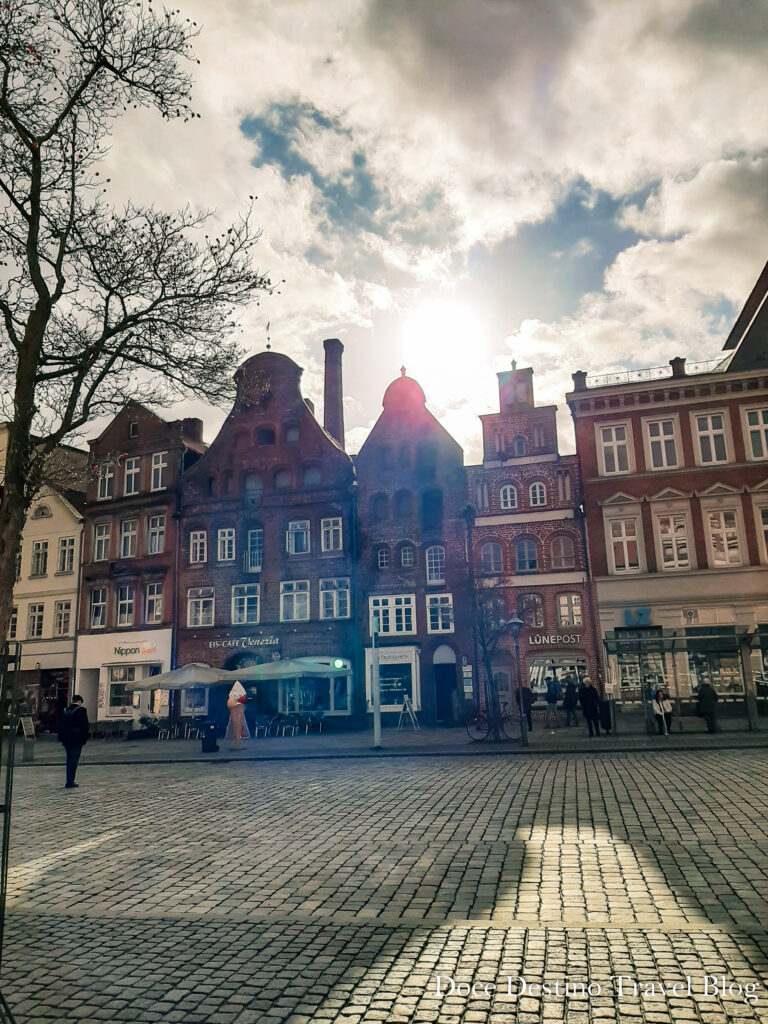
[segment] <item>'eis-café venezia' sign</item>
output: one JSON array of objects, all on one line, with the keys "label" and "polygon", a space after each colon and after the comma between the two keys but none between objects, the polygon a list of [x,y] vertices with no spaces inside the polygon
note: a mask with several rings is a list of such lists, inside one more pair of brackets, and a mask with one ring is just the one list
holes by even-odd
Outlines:
[{"label": "'eis-caf\u00e9 venezia' sign", "polygon": [[272,635],[256,637],[245,636],[237,638],[214,640],[208,642],[209,648],[247,648],[277,645],[279,644],[279,637]]}]

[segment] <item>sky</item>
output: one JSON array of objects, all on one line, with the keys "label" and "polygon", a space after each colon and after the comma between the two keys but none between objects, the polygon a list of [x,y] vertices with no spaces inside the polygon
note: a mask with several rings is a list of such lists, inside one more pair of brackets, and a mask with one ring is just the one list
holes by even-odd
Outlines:
[{"label": "sky", "polygon": [[[715,357],[768,257],[768,6],[763,0],[216,0],[177,0],[183,14],[201,25],[192,104],[201,117],[187,124],[163,122],[148,112],[132,112],[116,125],[109,162],[119,193],[171,209],[186,200],[229,223],[253,193],[262,233],[258,261],[280,288],[241,316],[240,340],[248,355],[264,350],[268,323],[272,347],[304,366],[303,390],[322,414],[322,339],[337,336],[344,344],[344,402],[348,451],[357,452],[380,412],[383,391],[404,365],[426,392],[428,407],[464,447],[468,464],[481,459],[479,414],[499,409],[495,374],[516,362],[534,367],[537,403],[557,403],[562,451],[574,450],[565,395],[574,372],[663,365],[679,354],[693,361]],[[210,442],[227,412],[185,402],[167,415],[202,415]]]}]

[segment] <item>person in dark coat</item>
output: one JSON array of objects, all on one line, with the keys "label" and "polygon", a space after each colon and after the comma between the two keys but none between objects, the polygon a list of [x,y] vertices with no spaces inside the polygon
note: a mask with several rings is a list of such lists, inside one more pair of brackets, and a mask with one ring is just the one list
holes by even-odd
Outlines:
[{"label": "person in dark coat", "polygon": [[601,699],[599,717],[600,723],[605,733],[610,735],[612,727],[611,702],[606,699]]},{"label": "person in dark coat", "polygon": [[557,709],[557,705],[561,695],[560,686],[556,679],[552,676],[545,677],[546,689],[546,701],[547,703],[546,728],[553,724]]},{"label": "person in dark coat", "polygon": [[570,726],[572,717],[574,724],[578,725],[578,721],[576,711],[578,704],[578,695],[576,685],[572,675],[568,675],[566,682],[566,687],[563,702],[563,707],[566,717],[566,726]]},{"label": "person in dark coat", "polygon": [[719,698],[714,689],[709,682],[704,682],[699,686],[697,713],[705,720],[707,727],[709,733],[715,733],[717,729],[716,705]]},{"label": "person in dark coat", "polygon": [[71,699],[69,706],[64,709],[59,717],[58,724],[58,738],[66,750],[66,781],[65,788],[77,788],[75,777],[78,764],[83,747],[87,741],[89,728],[88,716],[81,696],[74,694]]},{"label": "person in dark coat", "polygon": [[521,713],[525,715],[529,732],[532,731],[532,707],[535,701],[535,697],[527,684],[527,681],[523,680],[522,685],[516,692],[516,697]]},{"label": "person in dark coat", "polygon": [[590,737],[594,735],[600,736],[600,697],[598,692],[589,676],[584,676],[582,685],[579,694],[579,699],[588,727]]}]

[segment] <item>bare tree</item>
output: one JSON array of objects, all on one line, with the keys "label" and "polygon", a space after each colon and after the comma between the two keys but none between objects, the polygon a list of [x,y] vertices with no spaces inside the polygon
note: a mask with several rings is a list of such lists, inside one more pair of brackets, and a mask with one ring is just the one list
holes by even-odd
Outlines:
[{"label": "bare tree", "polygon": [[131,204],[117,211],[106,200],[107,183],[99,171],[113,122],[129,107],[153,107],[163,118],[196,117],[189,105],[193,41],[199,29],[176,11],[156,10],[133,0],[4,0],[0,6],[0,417],[11,421],[0,510],[0,638],[6,636],[14,577],[14,563],[26,510],[45,475],[46,461],[59,443],[97,415],[112,412],[129,398],[160,405],[189,394],[215,401],[230,397],[231,368],[241,356],[231,337],[235,309],[272,285],[254,269],[252,251],[260,233],[252,224],[252,203],[238,222],[216,236],[203,234],[211,215],[186,208],[173,214]]}]

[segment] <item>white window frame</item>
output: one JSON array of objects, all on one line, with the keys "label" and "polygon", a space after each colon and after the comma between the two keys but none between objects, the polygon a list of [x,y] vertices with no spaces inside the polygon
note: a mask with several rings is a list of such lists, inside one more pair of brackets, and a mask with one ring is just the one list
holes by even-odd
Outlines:
[{"label": "white window frame", "polygon": [[[107,586],[91,587],[88,604],[89,608],[88,615],[89,629],[102,629],[106,627],[107,621],[107,609],[108,595]],[[96,595],[99,595],[99,601],[95,600]],[[94,614],[98,608],[100,614]]]},{"label": "white window frame", "polygon": [[215,587],[187,588],[187,628],[205,628],[212,627],[215,623]]},{"label": "white window frame", "polygon": [[8,635],[8,640],[15,640],[17,636],[18,626],[18,606],[14,605],[11,609],[9,620]]},{"label": "white window frame", "polygon": [[415,551],[413,545],[408,543],[401,546],[400,557],[400,563],[402,568],[412,568],[415,563]]},{"label": "white window frame", "polygon": [[425,555],[426,575],[426,583],[430,585],[441,584],[445,583],[445,572],[446,550],[443,545],[432,545],[426,549]]},{"label": "white window frame", "polygon": [[[753,495],[752,500],[754,522],[758,540],[758,545],[761,563],[765,565],[768,564],[768,492],[760,492]],[[765,516],[765,522],[763,522],[763,516]]]},{"label": "white window frame", "polygon": [[[608,571],[609,575],[622,577],[639,575],[647,572],[647,567],[641,510],[639,505],[632,504],[624,506],[613,506],[604,509],[604,528]],[[619,520],[634,520],[636,528],[635,538],[638,550],[638,568],[622,569],[617,570],[614,555],[614,539],[612,535],[612,523]]]},{"label": "white window frame", "polygon": [[[657,568],[657,572],[687,572],[697,568],[695,545],[689,501],[685,500],[676,502],[652,504],[652,518]],[[688,565],[677,564],[678,560],[676,556],[675,564],[668,567],[664,566],[663,551],[663,543],[661,531],[661,520],[668,517],[682,517],[685,524],[685,537],[688,550]]]},{"label": "white window frame", "polygon": [[97,523],[94,526],[93,551],[93,562],[109,560],[111,537],[111,522]]},{"label": "white window frame", "polygon": [[164,451],[152,453],[150,491],[156,491],[163,490],[167,488],[168,450]]},{"label": "white window frame", "polygon": [[[663,472],[681,467],[682,443],[680,429],[679,418],[677,414],[660,416],[643,417],[642,422],[645,462],[646,470],[650,472]],[[672,423],[672,433],[668,435],[661,434],[657,437],[651,437],[651,426]],[[674,447],[675,462],[668,462],[664,443],[670,439]],[[654,444],[660,445],[662,459],[660,465],[654,465],[653,454],[653,448]]]},{"label": "white window frame", "polygon": [[236,555],[235,528],[219,528],[217,531],[217,562],[231,562],[235,561]]},{"label": "white window frame", "polygon": [[[598,474],[602,477],[608,477],[625,476],[635,471],[634,448],[632,424],[628,418],[624,420],[599,421],[594,424],[596,449],[598,461]],[[619,444],[625,444],[627,451],[627,469],[614,469],[610,471],[607,469],[605,456],[607,447],[614,447]],[[603,442],[602,429],[615,429],[622,426],[625,430],[625,441],[613,440],[609,442]]]},{"label": "white window frame", "polygon": [[71,600],[61,600],[54,603],[54,636],[67,636],[71,635],[72,619],[72,604]]},{"label": "white window frame", "polygon": [[[498,575],[502,573],[504,564],[503,548],[500,542],[496,541],[484,541],[480,546],[479,554],[480,556],[480,571],[485,574]],[[484,548],[492,545],[498,548],[499,558],[499,564],[497,569],[493,565],[489,568],[484,564],[483,552]]]},{"label": "white window frame", "polygon": [[329,517],[321,519],[321,550],[324,552],[343,550],[343,538],[342,517]]},{"label": "white window frame", "polygon": [[113,497],[114,489],[114,468],[111,462],[104,462],[99,465],[99,469],[97,487],[97,501],[102,501],[109,500]]},{"label": "white window frame", "polygon": [[390,552],[388,547],[384,546],[378,548],[377,555],[377,565],[380,570],[386,569],[390,567]]},{"label": "white window frame", "polygon": [[161,582],[154,582],[145,584],[145,623],[149,624],[162,621],[163,615],[163,595],[164,584]]},{"label": "white window frame", "polygon": [[433,634],[454,633],[453,605],[452,594],[442,593],[438,594],[426,595],[426,610],[427,632]]},{"label": "white window frame", "polygon": [[165,552],[165,537],[166,517],[164,513],[159,513],[147,516],[147,550],[148,554],[160,554]]},{"label": "white window frame", "polygon": [[500,497],[500,507],[504,510],[516,510],[518,506],[517,488],[511,484],[505,484],[500,489],[499,495]]},{"label": "white window frame", "polygon": [[263,543],[264,529],[255,527],[248,530],[247,535],[247,546],[244,556],[244,568],[246,572],[261,572],[263,564]]},{"label": "white window frame", "polygon": [[135,585],[131,583],[127,583],[118,585],[115,594],[115,623],[117,627],[130,626],[134,624],[135,608]]},{"label": "white window frame", "polygon": [[[542,565],[540,555],[539,546],[533,537],[516,537],[514,541],[515,571],[516,574],[531,574],[541,571]],[[518,552],[518,546],[524,543],[529,545],[527,551],[533,550],[535,563],[534,567],[527,567],[523,568],[520,564],[520,560]],[[530,562],[530,558],[526,558],[526,563]]]},{"label": "white window frame", "polygon": [[350,617],[351,599],[350,578],[346,577],[319,579],[319,606],[321,619],[346,619]]},{"label": "white window frame", "polygon": [[120,525],[119,552],[119,558],[122,559],[136,557],[137,551],[138,527],[138,522],[136,518],[121,520]]},{"label": "white window frame", "polygon": [[558,593],[556,599],[558,623],[559,628],[573,627],[577,628],[583,626],[583,608],[581,594],[577,592],[570,591]]},{"label": "white window frame", "polygon": [[190,534],[189,559],[190,564],[201,564],[207,562],[207,530],[192,530]]},{"label": "white window frame", "polygon": [[[734,461],[732,437],[731,432],[731,423],[728,409],[724,407],[711,409],[699,409],[690,411],[690,423],[694,454],[694,458],[696,466],[724,466]],[[699,417],[712,417],[718,415],[722,417],[725,452],[725,458],[708,461],[704,461],[702,452],[701,439],[703,435],[699,433],[697,421]]]},{"label": "white window frame", "polygon": [[44,621],[45,607],[44,602],[35,602],[28,605],[27,620],[27,639],[39,639],[43,637],[44,633]]},{"label": "white window frame", "polygon": [[[286,552],[291,555],[308,555],[311,551],[310,521],[305,519],[289,521],[286,533]],[[303,538],[303,540],[297,546],[297,538]]]},{"label": "white window frame", "polygon": [[529,487],[529,503],[532,508],[540,508],[546,506],[547,502],[547,488],[543,481],[533,481]]},{"label": "white window frame", "polygon": [[[576,547],[572,537],[566,534],[556,534],[550,541],[549,549],[552,571],[562,571],[575,568],[576,564]],[[555,556],[555,544],[559,542],[566,542],[570,544],[570,562],[567,564],[556,564],[556,561],[562,561],[564,557],[562,554]]]},{"label": "white window frame", "polygon": [[48,539],[38,539],[33,541],[30,577],[36,577],[47,576],[48,562]]},{"label": "white window frame", "polygon": [[[126,459],[124,466],[124,471],[123,492],[124,496],[131,496],[139,493],[140,471],[140,457],[132,457]],[[129,481],[132,485],[129,489]]]},{"label": "white window frame", "polygon": [[68,574],[74,571],[75,537],[63,537],[59,538],[57,568],[57,573],[62,574]]},{"label": "white window frame", "polygon": [[[251,625],[260,623],[260,584],[256,583],[232,585],[231,594],[231,624],[236,625]],[[255,608],[255,617],[253,613]]]},{"label": "white window frame", "polygon": [[414,635],[417,631],[415,595],[409,593],[405,595],[378,595],[369,597],[369,629],[373,634],[375,619],[379,622],[378,635],[383,636],[406,635]]},{"label": "white window frame", "polygon": [[[707,550],[707,562],[710,569],[721,570],[733,569],[747,564],[747,557],[746,533],[743,518],[741,498],[740,494],[735,493],[729,497],[719,496],[710,498],[702,497],[700,501],[704,532]],[[712,512],[722,513],[729,512],[734,512],[735,526],[739,546],[738,551],[740,560],[724,564],[716,563],[712,532],[708,515]]]},{"label": "white window frame", "polygon": [[[310,596],[308,580],[280,581],[280,622],[306,621],[310,620]],[[298,610],[305,611],[306,614],[297,615],[297,603],[306,606]],[[288,615],[286,613],[289,603],[292,614]],[[297,598],[302,598],[306,600],[297,602]]]},{"label": "white window frame", "polygon": [[[768,457],[768,401],[761,404],[741,406],[740,410],[745,451],[747,461],[765,461]],[[756,455],[752,452],[751,435],[752,431],[757,431],[761,436],[762,454]],[[763,423],[756,426],[750,426],[748,419],[750,413],[763,414]]]}]

